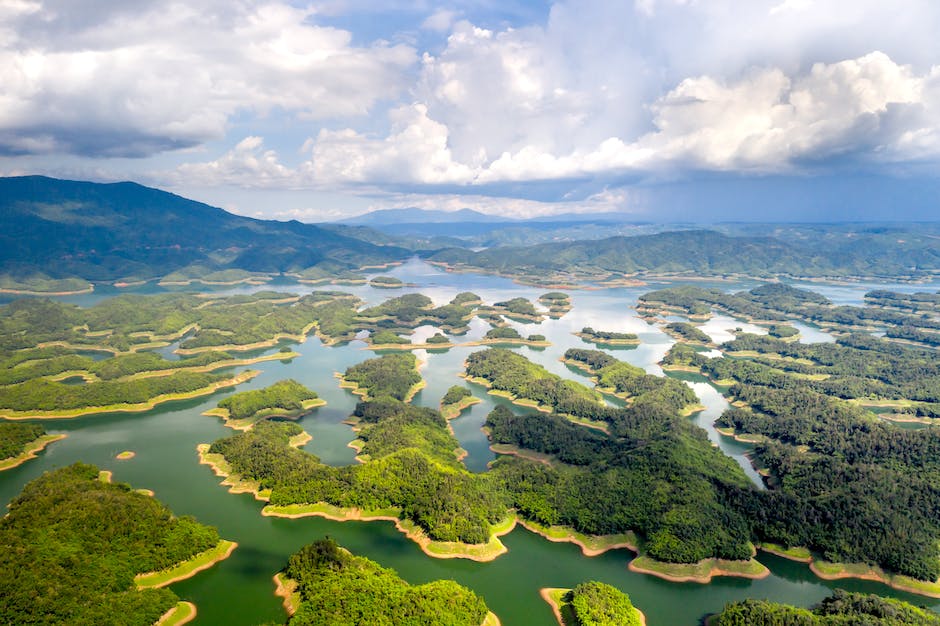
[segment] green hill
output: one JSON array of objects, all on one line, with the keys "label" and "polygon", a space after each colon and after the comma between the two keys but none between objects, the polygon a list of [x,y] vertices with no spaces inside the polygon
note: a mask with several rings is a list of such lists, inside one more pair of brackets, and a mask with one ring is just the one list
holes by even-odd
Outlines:
[{"label": "green hill", "polygon": [[410,253],[398,247],[377,245],[313,225],[252,219],[159,190],[128,182],[109,184],[60,180],[39,176],[0,178],[0,272],[23,283],[48,278],[59,279],[76,277],[92,281],[107,281],[157,278],[189,267],[189,275],[229,270],[269,273],[295,271],[317,266],[332,272],[401,259]]}]

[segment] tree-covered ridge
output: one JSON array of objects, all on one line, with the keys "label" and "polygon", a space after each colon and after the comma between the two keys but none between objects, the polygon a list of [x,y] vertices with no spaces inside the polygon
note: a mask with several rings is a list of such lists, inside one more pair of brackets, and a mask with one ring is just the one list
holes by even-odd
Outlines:
[{"label": "tree-covered ridge", "polygon": [[102,184],[30,176],[0,178],[0,209],[4,216],[5,229],[0,235],[0,273],[18,277],[44,275],[56,279],[79,276],[87,281],[127,281],[157,278],[178,271],[185,277],[237,271],[243,275],[292,273],[311,268],[335,274],[343,270],[404,259],[410,252],[394,246],[376,245],[335,230],[311,224],[259,220],[231,214],[221,209],[132,183]]},{"label": "tree-covered ridge", "polygon": [[284,575],[296,583],[301,602],[288,622],[292,626],[319,626],[325,624],[336,626],[367,624],[379,626],[481,626],[489,611],[481,597],[453,581],[440,580],[412,587],[393,570],[384,568],[369,559],[352,555],[330,539],[322,539],[304,547],[290,558]]},{"label": "tree-covered ridge", "polygon": [[[924,416],[939,415],[940,373],[936,352],[858,333],[839,337],[836,343],[804,344],[761,335],[741,334],[718,348],[737,357],[708,358],[683,345],[673,346],[663,365],[693,368],[729,386],[727,394],[739,403],[719,417],[716,425],[738,435],[758,436],[761,440],[752,457],[768,473],[769,491],[760,495],[746,494],[740,504],[759,539],[788,546],[807,546],[829,561],[865,563],[921,580],[935,581],[940,573],[940,527],[933,512],[940,506],[940,496],[935,487],[940,476],[940,437],[934,429],[905,430],[883,422],[859,404],[892,402],[900,404],[897,410]],[[815,304],[820,295],[775,285],[750,291],[757,298],[774,297]]]},{"label": "tree-covered ridge", "polygon": [[422,383],[422,379],[417,370],[417,358],[411,353],[401,353],[380,356],[349,367],[343,375],[344,382],[355,385],[357,391],[364,393],[369,398],[391,397],[400,401],[407,401],[414,392],[417,386]]},{"label": "tree-covered ridge", "polygon": [[640,368],[613,358],[601,351],[572,348],[566,351],[564,357],[565,361],[580,366],[594,376],[599,389],[611,392],[635,405],[655,405],[669,412],[678,412],[698,403],[698,398],[689,386],[677,380],[660,376],[650,375]]},{"label": "tree-covered ridge", "polygon": [[216,530],[187,517],[175,518],[161,502],[135,492],[128,485],[99,482],[97,467],[77,464],[47,473],[27,484],[20,495],[11,502],[9,513],[0,524],[0,612],[0,621],[5,623],[88,624],[120,623],[150,625],[178,601],[169,589],[135,590],[134,575],[168,568],[216,545],[220,541]]},{"label": "tree-covered ridge", "polygon": [[618,344],[628,344],[639,343],[638,335],[631,333],[623,333],[617,332],[596,330],[591,327],[585,327],[576,335],[587,341],[592,343],[617,345]]},{"label": "tree-covered ridge", "polygon": [[0,422],[0,461],[14,457],[22,453],[27,445],[35,441],[46,434],[45,430],[40,424],[9,422]]},{"label": "tree-covered ridge", "polygon": [[594,581],[589,581],[578,585],[562,598],[571,606],[573,622],[570,626],[640,626],[641,620],[628,595],[611,585]]},{"label": "tree-covered ridge", "polygon": [[275,505],[313,504],[323,502],[340,507],[374,511],[394,510],[401,519],[410,520],[435,540],[479,544],[489,540],[491,526],[506,516],[508,508],[488,477],[471,474],[456,459],[454,451],[460,446],[437,411],[412,406],[386,396],[378,400],[359,404],[355,412],[364,464],[338,468],[322,464],[313,455],[288,447],[289,438],[301,430],[294,424],[260,422],[252,430],[214,442],[209,452],[222,454],[235,472],[244,478],[259,481],[261,489],[271,489],[270,502]]},{"label": "tree-covered ridge", "polygon": [[664,331],[683,341],[704,344],[708,344],[712,342],[710,336],[700,329],[692,324],[685,322],[673,322],[668,324],[664,327]]},{"label": "tree-covered ridge", "polygon": [[451,405],[459,403],[466,398],[472,397],[470,390],[459,385],[454,385],[448,389],[441,401],[441,406]]},{"label": "tree-covered ridge", "polygon": [[749,599],[727,605],[722,612],[708,622],[713,626],[779,626],[783,625],[804,626],[940,626],[940,617],[929,611],[899,600],[864,594],[835,590],[834,594],[809,610],[762,600]]},{"label": "tree-covered ridge", "polygon": [[470,354],[466,362],[466,376],[483,380],[494,390],[506,392],[517,398],[536,402],[540,405],[551,407],[555,412],[569,414],[580,417],[604,418],[604,408],[595,392],[576,382],[564,379],[549,372],[544,368],[509,350],[496,348],[492,348]]},{"label": "tree-covered ridge", "polygon": [[864,295],[865,303],[871,305],[920,313],[925,312],[936,313],[940,312],[940,293],[927,293],[923,292],[911,293],[899,293],[886,290],[874,290]]},{"label": "tree-covered ridge", "polygon": [[693,286],[671,287],[641,295],[637,308],[642,313],[650,313],[662,310],[675,311],[694,316],[707,316],[714,307],[742,319],[776,322],[796,318],[819,325],[841,329],[873,329],[887,327],[890,334],[908,329],[928,330],[933,331],[940,330],[940,319],[876,306],[861,307],[844,305],[835,305],[822,295],[780,283],[769,283],[750,290],[729,294],[717,289],[710,289]]},{"label": "tree-covered ridge", "polygon": [[732,506],[733,493],[750,488],[739,466],[711,446],[703,432],[664,407],[648,405],[624,409],[620,421],[623,436],[615,437],[571,423],[557,416],[538,414],[516,416],[504,408],[497,408],[486,419],[492,441],[553,456],[558,461],[549,465],[522,458],[502,457],[495,462],[492,471],[510,495],[519,514],[546,526],[562,525],[590,535],[607,535],[635,531],[646,537],[645,551],[657,560],[690,564],[711,557],[745,560],[751,557],[749,522]]},{"label": "tree-covered ridge", "polygon": [[598,280],[627,276],[752,276],[831,277],[835,276],[896,277],[921,276],[940,267],[935,239],[913,232],[905,233],[906,243],[900,244],[896,238],[864,234],[837,243],[817,237],[804,242],[790,241],[762,236],[729,236],[713,231],[693,231],[677,231],[627,237],[611,237],[599,240],[555,242],[523,247],[492,247],[478,252],[453,248],[434,253],[428,259],[433,262],[463,269],[474,269],[519,277],[543,284],[547,281],[569,282],[573,279]]},{"label": "tree-covered ridge", "polygon": [[253,417],[262,412],[269,414],[296,414],[304,410],[307,401],[318,399],[317,394],[303,385],[292,379],[286,379],[275,383],[262,389],[240,392],[226,398],[218,403],[218,407],[227,410],[232,419],[244,419]]},{"label": "tree-covered ridge", "polygon": [[232,378],[228,376],[184,371],[165,376],[149,377],[126,381],[105,381],[80,385],[72,385],[41,379],[36,379],[0,388],[0,409],[22,413],[34,411],[54,413],[89,408],[144,404],[164,395],[187,394],[210,388],[215,384]]}]

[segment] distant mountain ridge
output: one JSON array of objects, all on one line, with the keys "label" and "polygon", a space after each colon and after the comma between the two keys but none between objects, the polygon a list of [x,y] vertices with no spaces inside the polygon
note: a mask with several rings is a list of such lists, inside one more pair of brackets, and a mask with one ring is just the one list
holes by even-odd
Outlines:
[{"label": "distant mountain ridge", "polygon": [[431,261],[485,271],[527,276],[552,273],[594,274],[605,273],[638,274],[687,274],[700,276],[741,275],[766,277],[777,276],[806,277],[927,277],[940,271],[940,238],[909,232],[902,238],[896,233],[839,233],[804,243],[784,241],[768,236],[730,236],[710,230],[686,230],[628,237],[611,237],[606,239],[539,244],[533,246],[492,248],[476,252],[464,249],[448,249],[429,255]]},{"label": "distant mountain ridge", "polygon": [[339,222],[343,224],[364,225],[374,226],[398,224],[433,224],[456,223],[494,223],[516,221],[509,218],[487,214],[466,208],[455,211],[449,211],[414,208],[403,208],[399,209],[381,209],[343,220]]},{"label": "distant mountain ridge", "polygon": [[377,245],[309,224],[260,220],[231,214],[219,208],[130,182],[107,184],[62,180],[39,176],[0,178],[0,273],[27,277],[41,274],[53,278],[77,277],[93,281],[157,278],[194,265],[202,271],[242,270],[248,272],[281,273],[314,267],[335,271],[400,260],[411,254],[402,248]]}]

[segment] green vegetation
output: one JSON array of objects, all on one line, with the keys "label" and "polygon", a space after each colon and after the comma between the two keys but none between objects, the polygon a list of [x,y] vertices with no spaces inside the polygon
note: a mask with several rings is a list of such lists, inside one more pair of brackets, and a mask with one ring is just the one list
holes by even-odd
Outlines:
[{"label": "green vegetation", "polygon": [[219,544],[218,532],[187,517],[175,518],[158,500],[135,492],[127,485],[99,481],[97,467],[77,464],[47,473],[26,485],[21,494],[11,502],[9,514],[0,521],[0,580],[0,620],[5,623],[94,624],[113,623],[118,616],[123,624],[152,624],[179,600],[169,589],[135,590],[135,574],[166,569]]},{"label": "green vegetation", "polygon": [[328,624],[338,626],[364,624],[386,626],[480,626],[487,617],[488,609],[481,597],[453,581],[440,580],[413,587],[400,578],[394,570],[384,568],[369,559],[352,555],[330,539],[322,539],[304,547],[290,558],[285,575],[296,583],[301,602],[288,622],[292,626]]},{"label": "green vegetation", "polygon": [[608,412],[595,393],[578,383],[564,379],[549,372],[544,368],[509,350],[494,348],[472,353],[467,359],[466,376],[484,381],[494,390],[508,393],[519,402],[535,403],[539,406],[549,407],[556,412],[586,418],[606,420]]},{"label": "green vegetation", "polygon": [[673,322],[666,325],[664,329],[666,332],[683,341],[705,344],[711,343],[711,337],[697,327],[687,322]]},{"label": "green vegetation", "polygon": [[538,317],[538,313],[533,304],[528,300],[522,297],[518,297],[505,301],[494,303],[493,308],[511,315]]},{"label": "green vegetation", "polygon": [[637,335],[632,333],[624,333],[596,330],[591,327],[584,327],[577,335],[586,341],[597,344],[622,345],[638,344],[639,340]]},{"label": "green vegetation", "polygon": [[342,378],[344,382],[355,387],[356,391],[364,393],[366,398],[376,399],[384,397],[389,397],[402,401],[407,401],[423,381],[417,370],[417,358],[411,353],[386,355],[368,360],[348,368]]},{"label": "green vegetation", "polygon": [[595,377],[599,389],[629,401],[635,406],[656,405],[670,412],[678,412],[698,403],[698,398],[689,386],[675,379],[650,375],[640,368],[618,360],[601,351],[572,348],[566,351],[564,360],[580,367]]},{"label": "green vegetation", "polygon": [[29,423],[22,423],[0,422],[0,461],[17,456],[24,452],[24,448],[29,444],[35,441],[46,434],[45,430],[41,425]]},{"label": "green vegetation", "polygon": [[560,292],[550,292],[541,295],[538,299],[539,303],[549,308],[549,316],[555,319],[561,318],[566,313],[571,310],[572,306],[571,300],[568,294]]},{"label": "green vegetation", "polygon": [[[11,227],[0,233],[0,273],[7,275],[7,282],[0,286],[24,285],[41,291],[86,289],[88,281],[131,282],[161,277],[178,271],[180,279],[232,280],[232,275],[248,277],[293,272],[316,266],[332,274],[367,263],[378,264],[404,259],[411,252],[394,246],[376,245],[334,230],[310,224],[258,220],[240,216],[169,193],[131,183],[106,184],[60,180],[37,176],[6,177],[0,180],[0,208]],[[68,283],[51,282],[71,279]]]},{"label": "green vegetation", "polygon": [[784,324],[773,324],[768,327],[768,335],[775,338],[782,339],[787,339],[796,337],[800,334],[798,330],[792,326]]},{"label": "green vegetation", "polygon": [[652,405],[642,409],[628,408],[621,411],[622,437],[617,438],[572,424],[559,416],[537,414],[516,416],[502,406],[492,412],[486,422],[492,441],[550,455],[559,461],[550,465],[514,456],[502,456],[493,465],[492,473],[498,477],[520,515],[546,526],[562,525],[590,535],[606,535],[637,531],[646,536],[646,552],[657,560],[690,564],[709,557],[744,560],[752,556],[748,521],[733,508],[729,495],[747,487],[748,481],[738,466],[711,446],[704,432],[677,416]]},{"label": "green vegetation", "polygon": [[511,327],[503,327],[501,328],[493,328],[487,331],[483,338],[486,340],[504,339],[513,340],[522,340],[522,337],[517,330]]},{"label": "green vegetation", "polygon": [[379,330],[371,335],[371,344],[376,345],[409,344],[410,340],[401,337],[391,330]]},{"label": "green vegetation", "polygon": [[376,401],[360,403],[355,413],[364,464],[344,467],[322,465],[314,455],[289,447],[289,438],[301,431],[298,425],[285,423],[260,422],[254,429],[214,442],[209,453],[222,454],[233,470],[243,479],[258,481],[260,490],[270,489],[270,503],[277,506],[324,503],[348,509],[393,511],[400,519],[408,520],[435,541],[481,544],[489,540],[493,526],[507,516],[507,506],[493,488],[489,477],[471,474],[456,459],[457,440],[448,432],[446,422],[437,411],[411,406],[387,396]]},{"label": "green vegetation", "polygon": [[628,595],[616,588],[606,584],[594,581],[590,581],[578,585],[562,598],[571,606],[573,621],[573,626],[640,626],[641,620]]},{"label": "green vegetation", "polygon": [[472,396],[471,392],[466,388],[458,385],[450,387],[441,401],[441,405],[450,405],[459,403],[465,399]]},{"label": "green vegetation", "polygon": [[294,380],[286,379],[275,383],[262,389],[240,392],[226,398],[218,403],[218,407],[227,411],[230,418],[239,420],[257,417],[259,414],[272,415],[288,415],[293,416],[301,414],[310,401],[318,398],[317,394]]},{"label": "green vegetation", "polygon": [[451,304],[462,306],[477,304],[482,302],[480,296],[472,292],[460,292],[451,300]]},{"label": "green vegetation", "polygon": [[444,335],[440,333],[436,333],[427,339],[425,343],[432,344],[447,344],[451,341]]},{"label": "green vegetation", "polygon": [[386,276],[375,276],[370,281],[370,286],[378,288],[387,288],[391,289],[404,287],[405,283],[396,277]]},{"label": "green vegetation", "polygon": [[837,626],[850,625],[881,626],[940,626],[940,616],[900,600],[837,590],[833,594],[810,610],[759,600],[750,599],[727,605],[722,612],[708,622],[713,626],[775,626],[784,624],[798,626]]},{"label": "green vegetation", "polygon": [[677,231],[626,237],[611,237],[586,241],[563,241],[524,247],[490,247],[479,252],[454,248],[436,252],[429,257],[429,261],[460,269],[473,269],[510,275],[538,284],[562,283],[574,280],[606,280],[626,276],[700,276],[881,277],[889,276],[906,278],[928,276],[937,266],[935,233],[907,230],[902,233],[861,231],[832,240],[832,233],[804,232],[786,239],[763,236],[729,236],[713,231]]}]

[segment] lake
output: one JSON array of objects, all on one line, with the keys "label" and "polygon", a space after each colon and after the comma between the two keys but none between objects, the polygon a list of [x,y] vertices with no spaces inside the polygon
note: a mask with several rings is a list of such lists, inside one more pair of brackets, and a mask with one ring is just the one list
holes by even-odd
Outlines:
[{"label": "lake", "polygon": [[[221,536],[240,544],[230,559],[172,587],[177,594],[199,606],[196,624],[256,624],[286,620],[271,579],[294,551],[327,534],[352,551],[393,568],[412,584],[450,577],[480,593],[505,626],[555,624],[549,607],[537,594],[541,587],[570,587],[587,580],[599,580],[620,587],[647,616],[650,626],[692,626],[730,601],[754,596],[808,607],[837,587],[891,596],[940,609],[940,601],[898,592],[878,583],[848,580],[830,582],[817,579],[806,566],[762,553],[757,557],[773,571],[771,577],[758,581],[720,577],[708,585],[671,583],[627,570],[632,553],[619,549],[594,558],[583,557],[576,545],[552,543],[519,527],[503,539],[510,552],[489,563],[429,558],[387,522],[332,522],[318,518],[291,520],[260,516],[262,504],[249,495],[230,495],[209,468],[198,464],[196,446],[234,433],[217,419],[200,415],[233,390],[198,400],[178,402],[141,414],[101,416],[43,422],[48,431],[69,436],[22,466],[0,473],[0,503],[7,504],[27,482],[47,470],[81,460],[114,471],[114,480],[150,489],[178,515],[193,515],[201,522],[218,526]],[[544,334],[553,345],[545,349],[514,348],[520,353],[560,375],[588,384],[586,376],[558,361],[569,347],[593,347],[571,334],[588,325],[598,330],[637,333],[642,345],[607,350],[611,355],[661,375],[658,363],[674,341],[638,317],[632,308],[641,294],[670,284],[656,283],[645,287],[570,291],[574,309],[561,319],[534,324],[511,323],[523,334]],[[313,337],[294,348],[302,355],[290,363],[271,361],[252,366],[263,373],[237,390],[260,388],[290,376],[314,390],[329,403],[299,421],[314,438],[304,448],[334,466],[352,463],[355,452],[345,445],[356,437],[344,420],[351,412],[358,398],[340,388],[333,374],[375,355],[360,341],[329,348]],[[415,260],[388,273],[418,287],[395,290],[338,286],[372,304],[408,292],[422,292],[441,305],[463,290],[477,292],[488,303],[520,296],[534,300],[547,289],[521,286],[503,278],[446,272]],[[435,408],[450,385],[465,384],[457,376],[467,355],[482,348],[457,347],[445,353],[417,352],[427,385],[413,400],[418,404]],[[472,471],[482,472],[494,457],[480,428],[493,406],[506,401],[489,395],[479,386],[467,385],[482,402],[452,422],[455,434],[469,454],[465,462]],[[707,431],[710,439],[745,468],[752,480],[759,480],[744,456],[751,447],[719,436],[710,424],[727,405],[721,395],[700,376],[676,374],[693,387],[707,409],[689,418]],[[865,291],[891,285],[825,286],[815,284],[806,286],[857,304]],[[714,317],[704,329],[718,341],[727,338],[729,329],[748,326],[725,316]],[[490,326],[475,319],[468,334],[454,338],[462,343],[480,338]],[[832,340],[825,333],[803,325],[804,340]],[[757,283],[695,283],[730,290],[749,288]],[[277,284],[275,289],[305,294],[316,288],[295,284]],[[63,298],[87,306],[108,293]],[[230,288],[217,293],[245,293],[272,286]],[[125,449],[137,452],[132,460],[116,461],[114,456]],[[419,336],[433,334],[433,328],[422,328]]]}]

